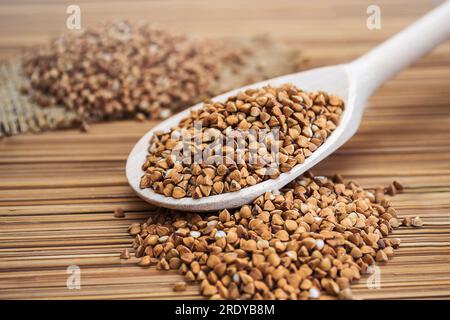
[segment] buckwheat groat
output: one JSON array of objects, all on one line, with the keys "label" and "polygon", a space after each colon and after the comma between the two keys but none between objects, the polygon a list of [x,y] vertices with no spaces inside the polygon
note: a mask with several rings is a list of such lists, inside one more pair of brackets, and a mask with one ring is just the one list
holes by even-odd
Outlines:
[{"label": "buckwheat groat", "polygon": [[285,48],[272,40],[255,38],[211,39],[186,36],[143,23],[118,21],[87,29],[81,33],[64,34],[47,45],[26,52],[22,65],[26,80],[21,87],[22,92],[31,95],[32,101],[43,107],[59,105],[76,114],[78,118],[89,122],[112,119],[135,118],[141,121],[147,118],[158,119],[168,117],[172,112],[192,105],[206,98],[249,83],[283,74],[298,71],[304,67],[305,61],[299,51]]},{"label": "buckwheat groat", "polygon": [[[306,92],[292,85],[287,84],[279,87],[266,87],[256,90],[247,90],[227,99],[225,103],[206,101],[201,109],[193,112],[176,127],[166,132],[156,132],[151,139],[147,160],[142,167],[145,172],[140,183],[140,188],[151,188],[156,192],[168,197],[179,198],[188,197],[199,198],[238,190],[261,182],[265,180],[277,178],[281,173],[287,172],[296,165],[304,162],[317,148],[321,146],[337,126],[345,104],[339,97],[322,92]],[[181,156],[176,155],[180,150]]]},{"label": "buckwheat groat", "polygon": [[203,215],[161,209],[161,213],[151,216],[145,223],[132,225],[128,231],[135,237],[133,245],[136,257],[141,258],[139,265],[145,267],[154,265],[161,270],[178,269],[188,281],[199,281],[201,293],[204,297],[224,299],[316,299],[325,294],[351,300],[350,284],[376,262],[384,263],[394,255],[394,249],[400,245],[400,239],[388,237],[392,230],[399,226],[396,210],[385,200],[382,192],[365,190],[353,182],[344,182],[339,175],[333,179],[308,173],[278,192],[268,192],[257,198],[250,204],[234,210],[224,210]]}]

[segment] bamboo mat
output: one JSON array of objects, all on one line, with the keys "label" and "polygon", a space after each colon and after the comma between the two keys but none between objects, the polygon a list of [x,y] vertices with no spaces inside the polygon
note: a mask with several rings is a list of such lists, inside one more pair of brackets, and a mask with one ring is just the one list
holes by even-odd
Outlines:
[{"label": "bamboo mat", "polygon": [[[135,259],[122,261],[117,257],[123,248],[130,247],[132,239],[127,234],[128,224],[145,220],[152,207],[138,199],[127,185],[124,172],[126,158],[133,145],[154,123],[128,121],[94,125],[89,133],[82,133],[75,130],[14,137],[0,140],[0,299],[118,298],[153,299],[199,298],[197,285],[189,285],[186,292],[174,294],[170,286],[183,278],[174,272],[164,272],[135,266]],[[446,43],[381,88],[370,101],[359,132],[343,147],[313,170],[316,174],[332,174],[337,172],[367,187],[386,185],[394,179],[404,183],[406,190],[391,200],[402,216],[421,216],[425,224],[422,229],[399,229],[393,234],[403,241],[393,260],[380,267],[381,288],[369,289],[365,277],[354,285],[354,297],[364,299],[397,299],[450,298],[450,91],[450,43]],[[315,66],[349,61],[408,24],[431,8],[431,1],[377,1],[382,11],[382,30],[370,31],[365,27],[366,9],[370,2],[353,0],[337,1],[220,1],[126,1],[112,0],[107,3],[78,1],[82,9],[82,23],[88,24],[100,20],[122,17],[151,19],[166,27],[202,35],[225,36],[233,33],[252,34],[267,31],[294,46],[302,46]],[[6,59],[20,52],[25,44],[39,43],[64,29],[65,3],[58,1],[47,0],[39,4],[8,0],[0,4],[0,57]],[[81,267],[81,289],[66,289],[67,269],[71,264]],[[124,219],[113,218],[113,210],[120,206],[127,212]]]}]

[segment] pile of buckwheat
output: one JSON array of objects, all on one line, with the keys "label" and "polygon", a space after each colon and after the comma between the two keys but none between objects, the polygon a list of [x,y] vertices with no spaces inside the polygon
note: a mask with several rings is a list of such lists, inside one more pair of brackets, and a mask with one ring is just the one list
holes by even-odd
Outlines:
[{"label": "pile of buckwheat", "polygon": [[[287,84],[282,86],[247,90],[227,99],[224,103],[206,101],[201,109],[191,112],[190,116],[180,122],[178,126],[166,132],[155,132],[150,141],[149,153],[143,167],[145,172],[140,181],[140,188],[151,188],[156,192],[172,198],[192,197],[196,199],[228,192],[237,191],[248,186],[252,186],[265,180],[277,178],[281,173],[287,172],[296,165],[304,162],[317,148],[321,146],[338,125],[340,116],[343,111],[344,103],[339,97],[322,92],[306,92],[291,85]],[[229,137],[233,137],[242,132],[240,144],[236,141],[226,142]],[[202,155],[201,162],[196,159],[196,155]],[[263,133],[276,133],[276,135],[269,134],[261,138]],[[195,123],[200,123],[201,128],[196,129]],[[182,153],[189,149],[189,154]]]},{"label": "pile of buckwheat", "polygon": [[30,81],[22,86],[22,92],[29,94],[34,102],[43,107],[48,106],[61,105],[70,111],[74,111],[85,121],[136,117],[139,121],[148,118],[166,118],[175,110],[189,106],[209,96],[213,96],[228,89],[230,85],[241,86],[254,80],[249,75],[256,75],[256,79],[263,77],[271,77],[296,70],[300,64],[300,59],[291,59],[292,64],[288,66],[286,62],[291,54],[281,53],[271,56],[287,60],[281,63],[275,58],[267,59],[257,52],[261,46],[257,39],[236,43],[207,39],[196,39],[144,24],[123,22],[114,22],[95,28],[91,28],[79,34],[70,34],[59,37],[49,45],[27,53],[23,60],[23,72]]},{"label": "pile of buckwheat", "polygon": [[[385,262],[394,255],[394,249],[400,245],[400,239],[388,237],[391,231],[399,226],[397,212],[384,197],[384,189],[365,190],[353,182],[345,183],[338,174],[332,179],[307,173],[280,191],[268,192],[255,199],[252,203],[237,209],[205,214],[197,214],[169,211],[162,208],[160,213],[150,217],[145,223],[131,225],[128,232],[135,237],[133,247],[142,267],[156,266],[160,270],[176,269],[185,276],[186,281],[199,281],[202,296],[214,299],[318,299],[323,293],[345,299],[352,299],[350,284],[361,276],[374,262]],[[422,226],[420,218],[416,217],[403,223],[408,226]],[[179,283],[174,286],[175,292],[187,289],[185,284]],[[396,181],[397,190],[402,186]]]}]

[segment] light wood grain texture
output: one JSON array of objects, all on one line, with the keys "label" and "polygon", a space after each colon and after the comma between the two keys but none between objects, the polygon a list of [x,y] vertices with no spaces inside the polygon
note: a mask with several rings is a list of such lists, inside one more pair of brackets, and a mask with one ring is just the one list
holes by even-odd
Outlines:
[{"label": "light wood grain texture", "polygon": [[[75,130],[17,137],[0,140],[0,298],[7,299],[78,299],[89,298],[156,299],[199,298],[197,285],[189,285],[186,292],[174,294],[171,285],[182,278],[174,272],[163,272],[136,267],[135,260],[119,261],[118,256],[122,249],[130,246],[132,240],[126,232],[129,223],[140,222],[154,209],[134,195],[126,180],[124,169],[127,156],[135,142],[156,123],[127,121],[93,125],[86,135]],[[400,229],[394,232],[403,242],[394,259],[381,267],[381,289],[367,289],[366,277],[354,285],[354,297],[368,299],[396,299],[450,298],[450,92],[450,43],[445,43],[385,85],[370,100],[359,131],[349,142],[312,170],[317,174],[332,174],[337,172],[368,187],[387,184],[396,178],[406,186],[405,192],[391,199],[402,216],[421,216],[425,224],[422,229]],[[431,1],[377,1],[382,10],[382,30],[368,31],[365,24],[367,6],[372,2],[355,0],[335,1],[299,1],[295,0],[264,1],[131,1],[115,0],[107,3],[100,1],[80,1],[84,27],[101,20],[121,17],[133,19],[146,18],[170,29],[208,36],[227,36],[235,33],[256,34],[264,31],[272,33],[293,46],[302,46],[310,57],[312,66],[320,66],[350,61],[389,37],[431,9]],[[66,2],[48,0],[41,2],[7,0],[0,5],[0,58],[12,57],[26,46],[44,41],[64,30]],[[81,267],[81,290],[66,289],[66,267],[73,264]],[[113,219],[113,210],[120,206],[126,211],[126,218]]]}]

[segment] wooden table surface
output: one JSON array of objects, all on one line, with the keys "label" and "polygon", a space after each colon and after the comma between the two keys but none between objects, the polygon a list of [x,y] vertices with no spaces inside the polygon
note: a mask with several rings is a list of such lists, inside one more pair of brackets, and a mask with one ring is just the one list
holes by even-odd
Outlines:
[{"label": "wooden table surface", "polygon": [[[132,240],[127,233],[128,224],[145,220],[152,208],[137,198],[127,184],[124,173],[124,167],[127,155],[138,138],[152,126],[153,122],[124,121],[104,124],[92,125],[89,134],[74,130],[0,139],[0,299],[28,298],[45,299],[72,298],[199,298],[197,285],[189,285],[188,290],[182,294],[172,292],[171,285],[182,278],[174,272],[161,272],[135,266],[135,259],[120,261],[118,256],[122,249],[130,246]],[[403,241],[393,260],[380,267],[381,288],[368,289],[366,277],[354,285],[354,297],[383,299],[402,298],[450,298],[450,43],[446,42],[383,87],[371,99],[359,132],[343,147],[313,170],[317,174],[332,174],[337,172],[366,186],[386,185],[396,178],[406,186],[405,192],[391,199],[402,216],[421,216],[425,224],[422,229],[399,229],[393,234]],[[382,30],[368,30],[366,26],[366,8],[373,1],[357,0],[333,1],[300,1],[296,0],[258,1],[182,1],[137,1],[111,0],[109,1],[77,1],[81,8],[83,27],[108,19],[126,18],[153,21],[164,27],[193,34],[215,37],[269,33],[293,46],[303,48],[314,66],[345,62],[363,53],[421,16],[437,2],[423,0],[375,1],[381,7]],[[26,46],[43,42],[65,29],[66,3],[58,0],[30,1],[5,0],[0,5],[0,60],[16,56]],[[67,269],[71,264],[81,267],[81,289],[66,288]],[[126,217],[121,219],[112,218],[115,207],[125,208]]]}]

